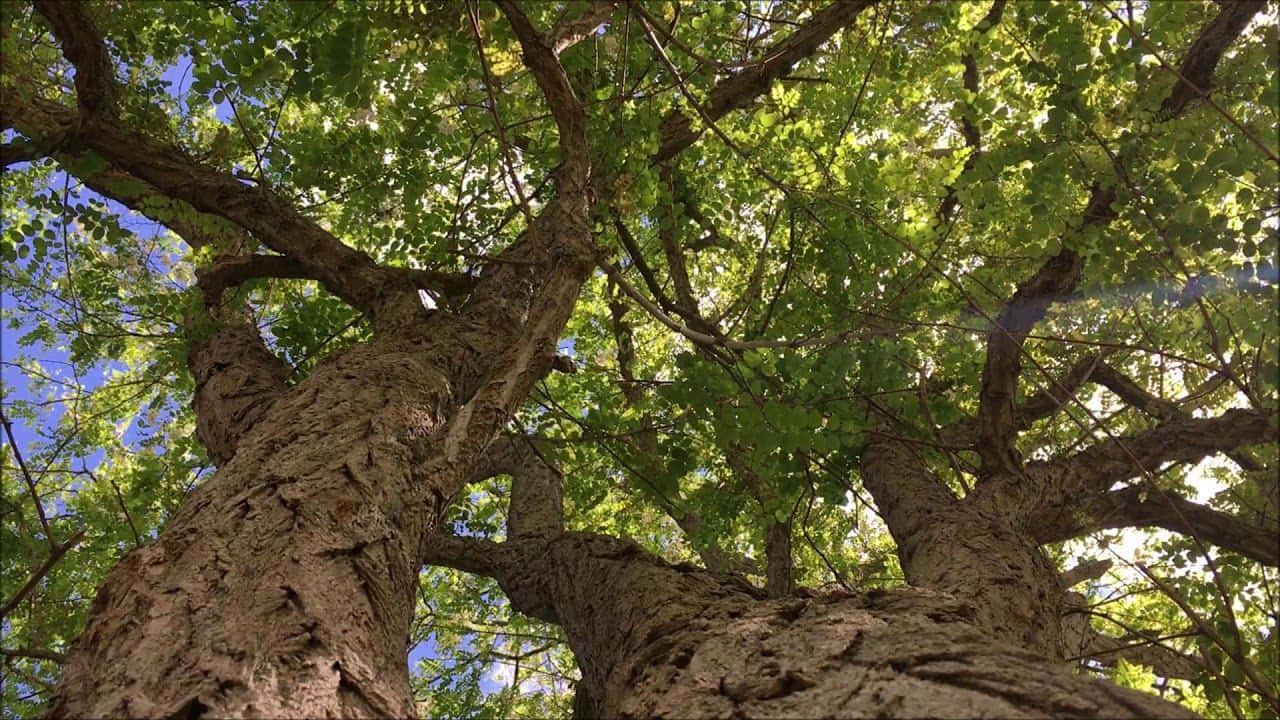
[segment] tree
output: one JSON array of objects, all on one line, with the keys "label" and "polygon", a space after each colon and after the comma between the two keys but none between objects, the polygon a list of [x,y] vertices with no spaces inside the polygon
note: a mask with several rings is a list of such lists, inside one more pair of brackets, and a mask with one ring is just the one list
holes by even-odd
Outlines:
[{"label": "tree", "polygon": [[[1276,481],[1276,30],[1259,2],[1115,4],[797,2],[736,5],[647,2],[74,3],[4,4],[5,277],[25,346],[63,352],[76,387],[56,416],[36,396],[7,399],[6,534],[21,550],[4,560],[6,700],[53,682],[50,716],[409,716],[416,710],[405,645],[434,626],[423,610],[503,605],[560,629],[580,668],[573,708],[582,717],[842,715],[927,716],[1172,716],[1188,710],[1132,689],[1143,665],[1177,684],[1188,708],[1239,715],[1279,712],[1276,568],[1280,496]],[[1070,541],[1117,528],[1163,528],[1151,557],[1074,593],[1109,570]],[[424,563],[497,581],[470,601],[421,580]],[[10,417],[50,427],[29,458]],[[46,393],[60,378],[26,362],[33,388]],[[436,686],[422,712],[450,713],[450,692]],[[108,359],[118,373],[95,383],[78,376]],[[1142,594],[1098,610],[1122,583]],[[140,216],[164,231],[129,227]]]}]

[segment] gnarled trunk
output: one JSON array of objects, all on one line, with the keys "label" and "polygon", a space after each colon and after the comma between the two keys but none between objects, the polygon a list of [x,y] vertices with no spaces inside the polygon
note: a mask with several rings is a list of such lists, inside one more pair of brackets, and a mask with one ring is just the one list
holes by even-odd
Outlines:
[{"label": "gnarled trunk", "polygon": [[[482,468],[482,474],[509,473],[514,477],[507,542],[501,544],[475,538],[440,536],[427,547],[426,561],[496,578],[517,610],[563,627],[583,672],[574,709],[578,717],[642,718],[779,717],[1176,717],[1190,714],[1165,701],[1066,671],[1020,641],[1018,634],[991,627],[970,599],[918,588],[773,599],[740,577],[665,563],[627,540],[561,529],[557,473],[540,456],[526,450],[519,458],[508,447],[529,447],[522,437],[494,446],[496,461]],[[524,516],[543,518],[541,523],[513,522]]]},{"label": "gnarled trunk", "polygon": [[1041,656],[992,637],[978,628],[970,605],[943,594],[913,588],[865,593],[773,599],[737,578],[664,563],[633,544],[599,535],[569,533],[516,539],[500,544],[455,537],[435,545],[433,561],[496,577],[518,610],[563,625],[583,671],[576,711],[580,717],[643,718],[743,717],[1183,717],[1191,714],[1165,701],[1061,670]]},{"label": "gnarled trunk", "polygon": [[413,713],[405,660],[406,639],[413,612],[421,539],[436,521],[441,506],[414,498],[444,498],[420,490],[444,480],[415,473],[415,442],[440,426],[449,391],[440,374],[424,362],[419,347],[378,342],[355,348],[320,367],[312,377],[275,401],[238,443],[233,457],[182,506],[155,543],[130,553],[99,591],[90,623],[70,654],[51,717],[352,716],[409,716]]},{"label": "gnarled trunk", "polygon": [[886,436],[873,440],[864,452],[862,467],[863,482],[876,501],[894,539],[906,578],[912,585],[945,592],[971,606],[976,624],[995,638],[1035,652],[1046,658],[1062,658],[1061,622],[1063,591],[1056,569],[1021,525],[1019,517],[1005,516],[956,498],[926,467],[906,443]]}]

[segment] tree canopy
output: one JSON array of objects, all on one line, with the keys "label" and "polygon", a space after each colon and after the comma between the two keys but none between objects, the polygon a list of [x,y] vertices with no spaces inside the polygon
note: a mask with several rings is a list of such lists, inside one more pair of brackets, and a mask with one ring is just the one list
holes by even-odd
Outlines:
[{"label": "tree canopy", "polygon": [[[876,488],[867,447],[879,437],[899,441],[957,499],[1001,489],[993,513],[1037,507],[1030,531],[1074,587],[1076,648],[1065,657],[1075,669],[1170,698],[1210,717],[1280,714],[1280,566],[1276,426],[1280,357],[1277,325],[1279,40],[1273,4],[1195,2],[639,1],[506,3],[390,0],[304,2],[111,0],[57,11],[58,3],[0,3],[3,82],[4,432],[0,577],[4,717],[32,717],[46,708],[66,650],[85,625],[96,589],[124,554],[151,542],[197,486],[234,452],[197,425],[203,376],[188,369],[218,324],[247,317],[265,341],[272,373],[291,388],[343,351],[394,329],[379,308],[387,276],[414,288],[432,314],[459,313],[495,270],[524,262],[503,254],[579,175],[574,153],[589,157],[591,266],[547,373],[502,428],[534,439],[538,454],[562,473],[566,526],[633,540],[663,559],[741,576],[775,594],[897,587],[906,581],[887,505],[914,486],[906,479]],[[568,713],[577,670],[561,629],[515,612],[494,580],[441,567],[423,570],[409,656],[420,713],[433,716],[548,716]],[[459,537],[504,538],[511,479],[495,473],[453,497],[447,523]],[[558,58],[565,82],[557,86],[545,57]]]}]

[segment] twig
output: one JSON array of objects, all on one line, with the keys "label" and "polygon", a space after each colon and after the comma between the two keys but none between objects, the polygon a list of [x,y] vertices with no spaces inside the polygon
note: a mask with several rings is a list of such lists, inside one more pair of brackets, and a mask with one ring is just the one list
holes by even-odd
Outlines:
[{"label": "twig", "polygon": [[86,533],[86,529],[81,529],[76,532],[63,543],[54,543],[50,555],[13,597],[0,606],[0,618],[6,617],[33,590],[65,553],[71,549],[81,541]]},{"label": "twig", "polygon": [[12,426],[10,421],[0,408],[0,422],[3,426],[10,446],[36,509],[37,515],[44,532],[45,537],[53,552],[57,553],[57,546],[51,533],[47,517],[40,500],[36,484],[24,459],[14,436]]}]

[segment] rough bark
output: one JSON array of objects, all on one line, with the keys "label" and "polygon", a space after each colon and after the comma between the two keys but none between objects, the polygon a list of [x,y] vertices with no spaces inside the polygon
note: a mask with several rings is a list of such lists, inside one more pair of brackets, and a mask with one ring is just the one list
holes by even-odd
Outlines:
[{"label": "rough bark", "polygon": [[[374,320],[375,339],[334,356],[293,389],[285,389],[280,367],[246,326],[228,327],[192,353],[201,436],[222,468],[176,514],[156,543],[127,555],[99,592],[89,626],[69,654],[51,717],[166,716],[404,716],[412,713],[403,651],[422,557],[494,575],[524,612],[564,624],[584,669],[583,712],[619,716],[872,714],[887,716],[1170,716],[1178,708],[1147,697],[1060,672],[1037,658],[1060,653],[1056,622],[1062,587],[1025,529],[974,504],[959,504],[938,481],[908,463],[900,445],[874,442],[864,460],[867,482],[890,523],[911,582],[949,594],[914,589],[874,595],[768,600],[742,581],[666,564],[617,539],[560,532],[558,512],[512,513],[512,541],[502,546],[437,536],[440,514],[481,462],[494,436],[546,369],[579,288],[595,259],[590,236],[586,117],[555,54],[583,28],[565,26],[543,35],[509,1],[501,4],[556,122],[564,161],[557,177],[557,197],[510,248],[481,271],[459,312],[427,315],[417,303],[416,279],[373,262],[268,191],[246,185],[118,122],[110,58],[75,3],[38,2],[75,69],[78,110],[19,94],[4,109],[25,135],[68,156],[94,149],[125,176],[244,229],[290,264],[289,272],[318,280]],[[839,1],[818,12],[756,65],[717,84],[706,104],[712,118],[744,106],[870,4]],[[659,159],[670,158],[699,137],[687,118],[676,114],[663,124]],[[543,475],[547,488],[512,493],[523,503],[555,502],[554,475]],[[992,394],[1001,418],[1013,391]]]},{"label": "rough bark", "polygon": [[[248,325],[224,324],[191,352],[202,438],[223,466],[175,513],[156,543],[133,552],[113,570],[98,594],[88,626],[70,652],[50,717],[200,716],[408,716],[412,710],[404,653],[421,555],[451,497],[466,483],[483,449],[553,361],[555,343],[594,257],[587,217],[589,172],[583,113],[554,54],[515,6],[503,4],[559,128],[563,160],[556,197],[516,242],[481,272],[459,312],[427,314],[417,299],[416,274],[377,265],[265,190],[250,187],[120,124],[110,105],[115,85],[105,48],[76,4],[41,2],[36,8],[49,19],[68,59],[76,64],[79,112],[22,93],[9,108],[21,131],[68,156],[92,148],[127,176],[145,187],[227,220],[281,254],[214,266],[209,276],[213,306],[222,288],[266,268],[317,279],[372,319],[376,338],[335,355],[295,388],[284,390],[280,368]],[[125,193],[103,182],[108,197]]]},{"label": "rough bark", "polygon": [[442,479],[412,471],[417,441],[441,426],[449,389],[440,372],[422,361],[421,347],[373,343],[334,359],[272,406],[240,444],[233,458],[181,508],[155,543],[129,554],[110,575],[94,602],[92,620],[70,654],[50,717],[355,716],[406,716],[412,714],[404,652],[417,580],[419,542],[443,509],[443,494],[422,493],[421,487],[438,487]]},{"label": "rough bark", "polygon": [[1197,538],[1203,541],[1240,554],[1272,567],[1280,565],[1280,528],[1259,526],[1240,518],[1188,500],[1170,491],[1135,486],[1074,500],[1069,509],[1057,508],[1045,509],[1034,515],[1029,524],[1039,542],[1045,543],[1062,541],[1106,529],[1129,527],[1158,527]]},{"label": "rough bark", "polygon": [[947,593],[970,607],[975,625],[998,640],[1052,658],[1062,657],[1061,625],[1063,591],[1056,569],[1017,519],[956,499],[905,443],[885,435],[873,439],[863,452],[862,475],[864,485],[874,498],[896,544],[902,568],[910,585]]},{"label": "rough bark", "polygon": [[216,465],[222,465],[234,455],[240,439],[265,416],[278,397],[284,392],[290,369],[265,347],[256,327],[246,321],[232,321],[193,341],[188,354],[188,364],[195,382],[193,405],[196,414],[197,436]]},{"label": "rough bark", "polygon": [[[831,594],[818,597],[771,599],[739,577],[666,564],[630,542],[587,533],[519,532],[510,527],[507,542],[499,544],[473,538],[443,537],[428,547],[425,560],[496,578],[518,610],[564,627],[583,673],[574,708],[577,717],[656,718],[737,717],[1176,717],[1190,714],[1161,700],[1061,670],[1037,654],[991,638],[969,602],[926,589]],[[502,464],[513,476],[511,518],[520,513],[547,514],[558,510],[557,494],[545,488],[559,479],[544,458],[525,455],[525,465]]]},{"label": "rough bark", "polygon": [[661,562],[633,544],[602,536],[570,533],[554,537],[494,543],[457,537],[434,545],[433,561],[496,577],[519,610],[563,625],[584,673],[578,707],[592,717],[635,718],[752,717],[1186,717],[1189,713],[1162,700],[1060,670],[1036,655],[990,639],[973,625],[969,607],[945,595],[917,589],[770,600],[743,582]]}]

